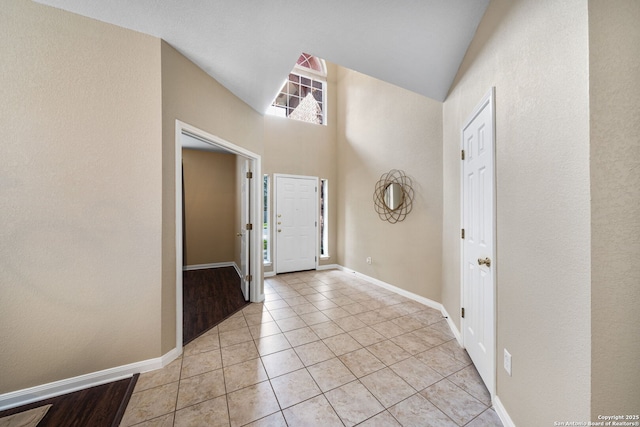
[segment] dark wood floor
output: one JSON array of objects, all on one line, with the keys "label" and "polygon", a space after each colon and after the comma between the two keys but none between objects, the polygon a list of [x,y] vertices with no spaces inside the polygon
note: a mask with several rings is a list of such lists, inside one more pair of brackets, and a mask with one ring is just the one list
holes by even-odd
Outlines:
[{"label": "dark wood floor", "polygon": [[183,344],[186,344],[196,338],[248,304],[244,299],[241,289],[240,277],[234,267],[221,267],[222,268],[185,271],[183,275]]},{"label": "dark wood floor", "polygon": [[[98,386],[6,410],[0,412],[0,418],[48,404],[52,406],[37,427],[118,427],[138,378],[136,374],[134,377]],[[183,304],[184,308],[183,335],[185,344],[189,342],[216,325],[248,304],[244,299],[240,286],[240,279],[234,267],[224,267],[213,269],[188,271],[184,272],[183,285]]]},{"label": "dark wood floor", "polygon": [[136,383],[138,375],[134,377],[90,388],[10,409],[0,412],[0,418],[27,410],[50,404],[52,405],[43,419],[39,422],[38,427],[115,427],[119,425]]}]

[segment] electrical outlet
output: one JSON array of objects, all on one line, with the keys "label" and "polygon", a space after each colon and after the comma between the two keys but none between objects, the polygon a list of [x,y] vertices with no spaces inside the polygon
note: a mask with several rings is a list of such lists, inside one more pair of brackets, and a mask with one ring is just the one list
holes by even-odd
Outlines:
[{"label": "electrical outlet", "polygon": [[366,259],[366,263],[370,265],[372,264],[372,259],[371,257],[367,257]]},{"label": "electrical outlet", "polygon": [[504,351],[504,368],[510,377],[512,374],[512,369],[511,371],[512,365],[512,357],[510,353],[505,348]]}]

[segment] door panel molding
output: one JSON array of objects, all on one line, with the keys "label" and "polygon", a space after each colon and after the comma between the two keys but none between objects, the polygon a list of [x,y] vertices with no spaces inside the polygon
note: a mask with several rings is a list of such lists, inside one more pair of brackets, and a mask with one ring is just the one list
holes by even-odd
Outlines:
[{"label": "door panel molding", "polygon": [[492,397],[495,396],[497,360],[496,317],[496,204],[495,155],[495,87],[492,87],[485,95],[461,128],[461,141],[462,159],[460,171],[460,192],[461,196],[460,221],[464,234],[461,240],[460,261],[461,287],[460,300],[464,313],[460,318],[462,342],[467,349]]},{"label": "door panel molding", "polygon": [[[284,203],[286,201],[280,199],[282,195],[279,196],[279,183],[284,182],[283,179],[306,181],[313,184],[315,188],[312,198],[313,202],[311,209],[313,213],[313,220],[315,224],[311,234],[307,235],[311,242],[306,246],[310,247],[313,246],[312,253],[313,261],[309,260],[302,269],[317,269],[319,261],[318,226],[318,211],[319,207],[318,202],[319,197],[318,193],[319,177],[275,173],[273,176],[273,192],[274,208],[272,214],[272,222],[273,260],[273,269],[276,274],[283,272],[295,271],[283,266],[282,254],[282,248],[278,248],[282,242],[283,237],[278,230],[285,232],[287,224],[277,224],[284,219],[278,216],[278,211],[286,208],[294,209],[294,201],[288,204]],[[290,227],[296,224],[288,223]],[[289,222],[292,218],[288,218]]]}]

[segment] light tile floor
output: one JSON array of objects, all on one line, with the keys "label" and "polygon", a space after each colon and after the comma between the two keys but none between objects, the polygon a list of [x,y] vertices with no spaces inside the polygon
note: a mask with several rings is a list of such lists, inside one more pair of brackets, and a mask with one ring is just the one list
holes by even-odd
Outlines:
[{"label": "light tile floor", "polygon": [[446,322],[438,311],[340,271],[332,270],[286,274],[265,280],[265,302],[248,306],[186,346],[181,357],[162,369],[141,375],[120,426],[154,427],[211,426],[293,427],[334,426],[460,426],[477,427],[502,425],[491,405],[490,396],[465,351],[459,347]]}]

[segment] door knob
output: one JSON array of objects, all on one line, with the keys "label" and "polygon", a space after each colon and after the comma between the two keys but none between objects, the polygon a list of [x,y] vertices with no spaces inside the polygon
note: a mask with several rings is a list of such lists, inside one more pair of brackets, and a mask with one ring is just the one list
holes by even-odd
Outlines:
[{"label": "door knob", "polygon": [[282,230],[280,229],[276,230],[280,233]]},{"label": "door knob", "polygon": [[238,238],[239,237],[242,237],[243,235],[244,234],[240,232],[236,234]]},{"label": "door knob", "polygon": [[478,264],[481,265],[487,265],[485,266],[490,267],[491,263],[491,260],[487,257],[484,259],[478,259]]}]

